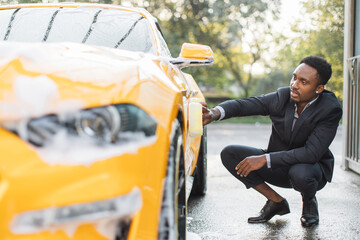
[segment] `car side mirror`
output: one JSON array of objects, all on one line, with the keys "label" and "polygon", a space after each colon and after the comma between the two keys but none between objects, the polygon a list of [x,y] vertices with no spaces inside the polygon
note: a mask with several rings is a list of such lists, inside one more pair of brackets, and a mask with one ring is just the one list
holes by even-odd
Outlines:
[{"label": "car side mirror", "polygon": [[213,63],[214,61],[214,57],[212,49],[208,46],[206,45],[187,43],[183,43],[179,57],[171,60],[171,63],[178,65],[182,68],[192,66],[205,65],[209,65]]}]

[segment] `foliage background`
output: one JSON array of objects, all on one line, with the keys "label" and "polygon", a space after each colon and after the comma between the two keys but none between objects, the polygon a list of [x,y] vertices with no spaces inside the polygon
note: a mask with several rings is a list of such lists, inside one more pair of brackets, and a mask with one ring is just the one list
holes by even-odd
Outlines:
[{"label": "foliage background", "polygon": [[[173,56],[177,56],[182,42],[194,42],[210,45],[215,53],[215,64],[210,67],[187,69],[195,78],[202,87],[209,100],[215,102],[219,99],[247,97],[273,91],[279,87],[288,85],[293,71],[303,57],[310,55],[315,55],[326,58],[332,65],[333,75],[327,86],[329,90],[333,91],[342,102],[343,76],[343,45],[344,23],[344,0],[303,0],[300,5],[301,7],[299,16],[294,16],[295,21],[291,27],[295,37],[288,37],[283,34],[274,34],[272,22],[278,19],[281,0],[259,0],[153,0],[151,1],[127,1],[136,6],[144,7],[158,18]],[[257,64],[263,68],[263,73],[257,75],[253,70]],[[269,54],[272,58],[266,58]]]}]

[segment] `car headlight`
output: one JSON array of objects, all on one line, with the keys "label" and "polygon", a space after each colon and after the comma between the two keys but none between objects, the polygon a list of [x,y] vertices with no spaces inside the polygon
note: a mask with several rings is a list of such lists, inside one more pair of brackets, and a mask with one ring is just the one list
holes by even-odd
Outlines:
[{"label": "car headlight", "polygon": [[122,220],[127,221],[141,209],[142,203],[141,193],[138,188],[134,188],[130,193],[113,198],[99,201],[77,204],[60,207],[56,207],[39,210],[30,211],[18,214],[14,218],[11,225],[11,231],[16,234],[30,234],[47,230],[52,230],[60,228],[66,228],[67,224],[71,226],[88,223],[99,223],[99,221],[111,221],[115,220],[120,221]]},{"label": "car headlight", "polygon": [[142,136],[148,137],[155,135],[157,126],[156,121],[139,107],[129,104],[119,104],[82,110],[76,113],[55,115],[51,115],[15,124],[3,124],[4,127],[16,133],[23,139],[37,146],[44,146],[52,141],[52,140],[59,132],[66,132],[67,136],[78,137],[76,136],[84,137],[100,145],[102,144],[128,142]]}]

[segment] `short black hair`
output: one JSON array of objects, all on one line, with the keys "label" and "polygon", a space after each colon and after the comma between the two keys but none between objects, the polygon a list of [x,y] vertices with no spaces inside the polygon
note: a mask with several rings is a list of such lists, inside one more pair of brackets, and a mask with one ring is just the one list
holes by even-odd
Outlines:
[{"label": "short black hair", "polygon": [[330,63],[329,63],[323,58],[316,56],[307,56],[300,61],[300,65],[302,63],[304,63],[316,69],[318,73],[319,83],[322,85],[326,85],[332,74],[332,68]]}]

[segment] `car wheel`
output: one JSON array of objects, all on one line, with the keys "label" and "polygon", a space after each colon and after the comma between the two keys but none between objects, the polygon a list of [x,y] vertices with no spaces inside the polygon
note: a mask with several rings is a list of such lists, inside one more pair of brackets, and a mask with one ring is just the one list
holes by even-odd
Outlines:
[{"label": "car wheel", "polygon": [[178,121],[176,121],[176,130],[170,146],[168,161],[167,172],[165,180],[164,191],[158,233],[158,240],[173,239],[186,239],[186,196],[184,159],[183,148],[183,135]]},{"label": "car wheel", "polygon": [[191,195],[196,196],[204,196],[206,192],[207,188],[207,132],[206,125],[203,130],[203,135],[201,139],[201,143],[199,153],[194,180]]}]

